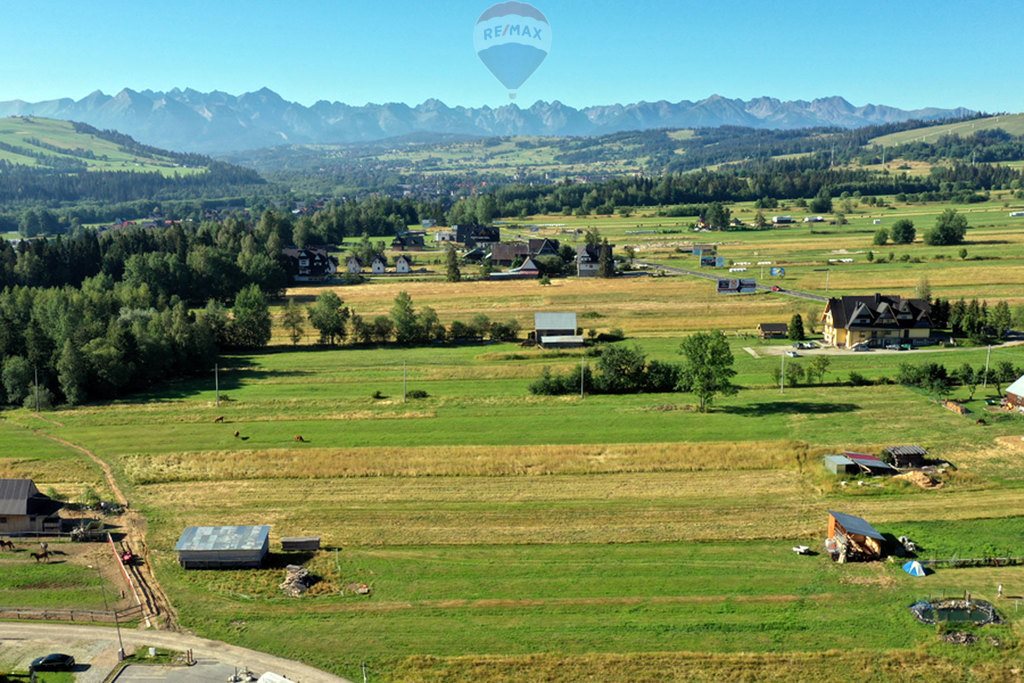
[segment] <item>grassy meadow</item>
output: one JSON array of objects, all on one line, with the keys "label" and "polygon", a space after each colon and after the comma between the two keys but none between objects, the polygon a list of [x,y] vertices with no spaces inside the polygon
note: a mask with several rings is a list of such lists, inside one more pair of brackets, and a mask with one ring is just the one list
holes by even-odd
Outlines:
[{"label": "grassy meadow", "polygon": [[[784,322],[796,311],[813,321],[821,311],[811,302],[775,294],[720,298],[706,280],[677,276],[586,280],[447,283],[430,276],[407,280],[384,278],[335,290],[365,318],[387,313],[397,292],[409,291],[416,306],[433,306],[444,323],[482,313],[496,320],[517,319],[528,330],[534,311],[574,310],[585,329],[620,329],[652,359],[675,361],[680,339],[693,330],[722,328],[729,336],[741,391],[700,415],[687,394],[536,397],[527,388],[546,366],[565,372],[580,367],[580,352],[549,352],[508,344],[398,348],[316,348],[310,332],[295,349],[277,328],[271,350],[222,357],[218,406],[211,375],[167,383],[127,400],[35,415],[23,409],[0,413],[0,473],[32,477],[74,497],[84,484],[102,481],[91,461],[46,436],[78,444],[111,464],[132,505],[146,515],[151,560],[184,629],[306,661],[356,680],[365,661],[373,681],[548,680],[1012,680],[1019,675],[1024,624],[1014,599],[995,600],[996,585],[1024,597],[1024,567],[942,570],[919,580],[903,573],[896,562],[835,565],[825,555],[797,556],[789,549],[801,543],[820,551],[829,508],[864,516],[885,534],[912,536],[925,559],[1024,553],[1024,418],[985,412],[995,387],[979,388],[964,418],[920,392],[895,385],[849,386],[849,373],[891,378],[901,362],[984,365],[986,348],[835,354],[823,384],[778,389],[771,381],[786,342],[762,342],[752,335],[758,322]],[[788,269],[782,286],[825,293],[821,269],[840,253],[855,259],[830,271],[830,293],[911,293],[924,277],[937,295],[1024,302],[1024,235],[1000,200],[969,207],[968,261],[953,248],[901,245],[895,263],[867,263],[875,217],[913,216],[921,234],[945,206],[900,206],[851,215],[851,226],[803,225],[771,231],[693,235],[680,227],[687,219],[534,217],[545,236],[595,225],[616,244],[637,246],[639,260],[692,267],[695,259],[676,250],[696,237],[735,261],[769,260]],[[320,535],[325,549],[309,554],[272,553],[268,567],[257,571],[183,571],[172,547],[186,524],[272,524],[272,551],[282,536]],[[844,449],[876,450],[893,443],[919,443],[956,465],[935,489],[922,489],[902,480],[836,482],[821,468],[820,455]],[[971,648],[944,643],[906,610],[917,599],[965,592],[997,603],[1007,623],[978,630],[985,637]],[[286,598],[278,589],[285,563],[304,562],[321,580],[305,598]],[[991,358],[1024,366],[1024,346],[999,346]],[[17,600],[22,586],[0,570],[0,602]],[[310,302],[320,287],[298,287],[288,294]],[[427,398],[403,400],[404,388],[426,390]],[[733,210],[749,221],[754,209],[740,205]],[[359,582],[371,586],[372,595],[353,594]],[[903,252],[921,263],[898,261]]]},{"label": "grassy meadow", "polygon": [[[0,117],[0,141],[21,150],[29,150],[34,154],[27,154],[9,150],[0,150],[0,159],[19,165],[36,166],[46,166],[58,161],[72,161],[84,162],[90,170],[105,171],[157,172],[167,176],[203,173],[206,169],[183,167],[169,157],[153,154],[139,154],[129,151],[117,144],[90,134],[76,132],[71,122],[35,117]],[[65,151],[58,151],[35,144],[33,139]],[[81,156],[81,151],[91,151],[96,157],[90,158]]]}]

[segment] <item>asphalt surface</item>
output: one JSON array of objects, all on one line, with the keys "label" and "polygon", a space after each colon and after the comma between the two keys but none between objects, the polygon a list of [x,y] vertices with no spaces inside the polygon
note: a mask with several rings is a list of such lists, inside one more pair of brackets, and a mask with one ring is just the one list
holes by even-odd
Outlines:
[{"label": "asphalt surface", "polygon": [[[0,622],[0,654],[5,662],[9,658],[17,660],[15,664],[23,669],[35,657],[52,652],[63,652],[73,655],[82,667],[76,677],[79,682],[102,681],[117,663],[118,638],[117,631],[110,627],[38,623],[21,622]],[[192,650],[197,660],[218,663],[232,668],[247,669],[259,675],[270,670],[299,683],[350,683],[345,679],[301,663],[225,643],[176,632],[123,628],[120,634],[126,650],[151,646],[179,651]]]}]

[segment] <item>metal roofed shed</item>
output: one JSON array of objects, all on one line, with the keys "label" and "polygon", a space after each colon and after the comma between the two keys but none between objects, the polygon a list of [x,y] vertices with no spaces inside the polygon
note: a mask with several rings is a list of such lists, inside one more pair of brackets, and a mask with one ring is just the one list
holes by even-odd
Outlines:
[{"label": "metal roofed shed", "polygon": [[886,447],[883,452],[891,463],[897,467],[908,468],[918,468],[925,466],[925,459],[929,452],[922,447],[917,445],[898,445]]},{"label": "metal roofed shed", "polygon": [[269,536],[270,526],[233,526],[189,527],[184,530],[175,547],[178,554],[179,564],[186,569],[211,568],[257,568],[261,566],[269,550]]},{"label": "metal roofed shed", "polygon": [[865,473],[872,475],[894,475],[900,473],[896,468],[873,455],[850,452],[845,452],[844,455],[855,462]]},{"label": "metal roofed shed", "polygon": [[828,455],[823,458],[823,464],[827,470],[836,475],[847,474],[855,475],[860,473],[860,468],[855,461],[843,455]]},{"label": "metal roofed shed", "polygon": [[570,336],[575,335],[577,331],[577,317],[575,312],[539,312],[535,314],[535,328],[538,332],[538,336],[546,335],[555,336],[565,335]]},{"label": "metal roofed shed", "polygon": [[876,560],[882,557],[885,538],[864,519],[851,515],[829,510],[828,535],[825,543],[827,551],[834,560],[841,563],[851,560]]}]

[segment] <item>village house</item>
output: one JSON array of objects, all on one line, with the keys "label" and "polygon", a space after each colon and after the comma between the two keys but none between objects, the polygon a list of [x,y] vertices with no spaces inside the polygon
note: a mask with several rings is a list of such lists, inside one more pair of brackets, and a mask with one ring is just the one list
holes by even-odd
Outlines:
[{"label": "village house", "polygon": [[395,260],[395,265],[396,273],[401,274],[407,274],[411,272],[412,264],[412,260],[404,255],[399,255]]},{"label": "village house", "polygon": [[492,264],[496,266],[510,266],[517,261],[521,261],[529,256],[529,245],[521,242],[513,243],[500,243],[492,245],[489,257]]},{"label": "village house", "polygon": [[425,247],[425,233],[408,231],[399,234],[391,241],[391,248],[400,251],[422,251]]},{"label": "village house", "polygon": [[468,249],[478,246],[484,246],[500,242],[500,229],[496,226],[466,225],[457,225],[453,227],[456,235],[455,241],[462,244]]},{"label": "village house", "polygon": [[528,248],[529,256],[533,257],[548,256],[559,256],[560,244],[558,240],[554,240],[547,238],[532,238],[528,240]]},{"label": "village house", "polygon": [[361,273],[363,265],[360,259],[353,255],[348,258],[346,264],[346,269],[349,274],[357,274]]},{"label": "village house", "polygon": [[287,263],[287,270],[295,282],[321,282],[326,280],[337,272],[337,260],[322,248],[301,248],[289,247],[283,249],[282,253]]},{"label": "village house", "polygon": [[788,327],[786,323],[759,323],[757,327],[758,334],[761,339],[781,339],[788,337]]},{"label": "village house", "polygon": [[62,507],[62,503],[40,493],[32,480],[26,479],[0,479],[0,534],[10,534],[33,533],[38,534],[59,532],[61,528],[61,520],[57,513]]},{"label": "village house", "polygon": [[386,270],[387,264],[387,260],[382,256],[378,255],[374,257],[374,258],[371,264],[371,270],[373,274],[384,274]]},{"label": "village house", "polygon": [[931,335],[930,304],[926,300],[914,299],[904,299],[898,296],[889,296],[876,293],[872,296],[846,296],[828,299],[822,318],[824,343],[828,345],[850,349],[859,344],[878,347],[895,344],[911,344],[929,339]]},{"label": "village house", "polygon": [[577,275],[580,277],[596,277],[600,276],[600,261],[602,250],[607,249],[607,257],[613,273],[615,268],[613,254],[612,250],[614,245],[609,245],[605,247],[602,245],[580,245],[577,249]]}]

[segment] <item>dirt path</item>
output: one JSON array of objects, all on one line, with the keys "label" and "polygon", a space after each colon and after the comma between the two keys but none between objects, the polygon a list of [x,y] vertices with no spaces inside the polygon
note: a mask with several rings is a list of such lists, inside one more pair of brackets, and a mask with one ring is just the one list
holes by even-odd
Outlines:
[{"label": "dirt path", "polygon": [[139,512],[130,508],[126,497],[117,482],[110,465],[89,449],[62,438],[39,430],[34,431],[39,435],[81,453],[94,462],[102,471],[107,484],[117,501],[127,509],[119,518],[126,532],[126,538],[133,550],[142,560],[141,564],[137,563],[133,566],[131,572],[139,585],[146,609],[159,625],[161,620],[156,618],[162,615],[162,624],[167,629],[177,629],[177,615],[168,597],[155,577],[149,557],[146,535],[147,528],[145,520]]},{"label": "dirt path", "polygon": [[[121,635],[126,651],[138,647],[151,646],[183,651],[191,648],[196,658],[209,659],[261,673],[271,671],[285,676],[298,683],[349,683],[346,679],[325,672],[305,664],[221,642],[175,632],[157,631],[142,631],[123,629]],[[57,651],[71,639],[104,643],[116,652],[118,639],[115,628],[58,624],[21,623],[0,623],[0,644],[29,640],[37,641],[44,640],[52,642],[52,649]],[[98,670],[108,660],[97,657],[93,662]]]}]

